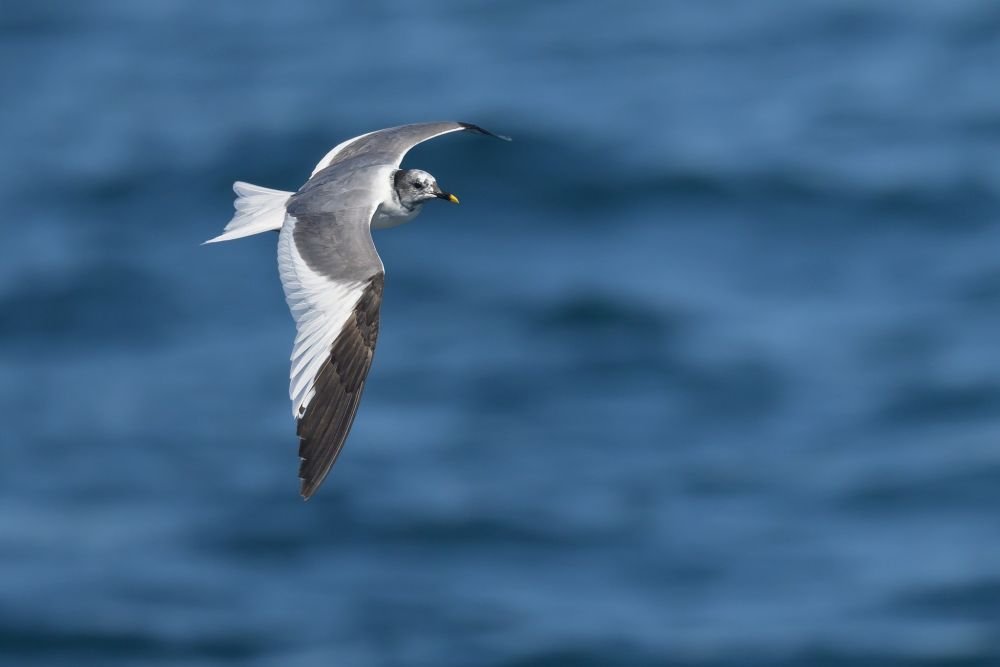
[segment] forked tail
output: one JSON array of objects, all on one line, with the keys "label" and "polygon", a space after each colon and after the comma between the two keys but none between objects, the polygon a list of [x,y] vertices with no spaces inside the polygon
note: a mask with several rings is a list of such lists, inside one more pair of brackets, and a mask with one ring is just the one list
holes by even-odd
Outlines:
[{"label": "forked tail", "polygon": [[275,190],[237,181],[232,185],[237,197],[234,203],[235,215],[225,227],[223,233],[205,242],[212,243],[231,240],[269,231],[276,231],[282,227],[285,216],[285,205],[292,192]]}]

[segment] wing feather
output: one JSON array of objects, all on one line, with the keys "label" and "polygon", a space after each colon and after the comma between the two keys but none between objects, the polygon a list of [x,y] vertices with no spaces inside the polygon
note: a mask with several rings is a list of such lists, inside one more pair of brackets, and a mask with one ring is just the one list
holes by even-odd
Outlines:
[{"label": "wing feather", "polygon": [[370,238],[369,223],[371,212],[353,209],[339,213],[300,219],[288,214],[279,236],[278,251],[279,272],[289,308],[296,323],[297,333],[291,355],[289,392],[299,437],[301,492],[305,499],[312,495],[326,476],[342,448],[353,422],[373,356],[378,328],[378,315],[383,286],[383,270]]},{"label": "wing feather", "polygon": [[470,123],[451,121],[409,124],[370,132],[343,142],[327,153],[314,169],[311,177],[327,168],[350,160],[368,165],[382,164],[398,168],[407,152],[420,143],[453,132],[468,131],[510,141],[509,137],[495,134],[477,125]]},{"label": "wing feather", "polygon": [[379,274],[367,284],[364,291],[331,347],[329,354],[315,380],[313,401],[298,421],[301,493],[305,499],[313,494],[330,470],[341,450],[355,416],[373,358],[379,327],[379,316],[383,287],[383,277]]}]

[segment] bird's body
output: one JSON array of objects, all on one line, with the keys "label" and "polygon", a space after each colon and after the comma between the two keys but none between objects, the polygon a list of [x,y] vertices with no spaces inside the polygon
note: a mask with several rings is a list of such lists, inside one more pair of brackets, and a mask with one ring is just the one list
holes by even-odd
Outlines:
[{"label": "bird's body", "polygon": [[407,151],[417,144],[440,135],[463,130],[497,136],[472,124],[451,122],[408,125],[368,133],[339,144],[321,160],[306,183],[295,194],[238,182],[234,185],[236,213],[221,235],[208,242],[224,241],[267,231],[279,230],[278,249],[279,274],[297,332],[292,354],[289,391],[299,439],[301,493],[306,499],[314,493],[337,458],[353,422],[374,353],[379,327],[379,312],[384,283],[384,268],[372,242],[371,229],[392,227],[413,220],[426,201],[437,198],[458,203],[457,197],[441,190],[433,176],[420,170],[398,168]]}]

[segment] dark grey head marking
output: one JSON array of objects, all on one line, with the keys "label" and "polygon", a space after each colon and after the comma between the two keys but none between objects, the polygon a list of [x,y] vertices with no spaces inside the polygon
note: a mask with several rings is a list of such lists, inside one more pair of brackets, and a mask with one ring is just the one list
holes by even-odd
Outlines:
[{"label": "dark grey head marking", "polygon": [[400,202],[404,207],[411,210],[431,199],[438,198],[450,201],[457,202],[457,198],[441,189],[436,180],[431,174],[419,169],[396,170],[393,177],[394,187]]}]

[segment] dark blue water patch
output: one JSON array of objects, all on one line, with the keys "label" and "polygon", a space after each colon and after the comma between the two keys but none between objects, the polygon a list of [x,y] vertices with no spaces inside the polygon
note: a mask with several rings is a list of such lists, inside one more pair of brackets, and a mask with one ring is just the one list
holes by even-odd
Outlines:
[{"label": "dark blue water patch", "polygon": [[[531,203],[535,208],[562,213],[555,220],[590,225],[607,225],[621,217],[623,210],[657,211],[656,217],[691,204],[748,211],[761,216],[787,215],[799,220],[815,218],[882,226],[959,227],[980,226],[989,222],[998,200],[996,189],[978,177],[947,184],[916,181],[880,185],[845,182],[835,174],[817,172],[795,165],[756,165],[748,168],[720,169],[716,166],[700,167],[678,163],[668,166],[618,165],[612,174],[592,156],[566,156],[573,169],[533,163],[521,168],[522,182],[544,185],[527,189],[519,201]],[[487,189],[472,185],[476,198],[487,198],[492,195]],[[574,212],[573,218],[565,215],[567,210]]]},{"label": "dark blue water patch", "polygon": [[943,515],[961,508],[975,507],[982,508],[983,518],[987,520],[989,508],[996,507],[1000,500],[1000,465],[990,465],[980,464],[971,469],[937,471],[932,475],[889,471],[883,474],[852,485],[849,494],[844,498],[842,506],[849,511],[865,513],[893,513],[926,512]]},{"label": "dark blue water patch", "polygon": [[[570,382],[571,389],[543,377],[536,379],[543,396],[558,392],[579,398],[609,396],[606,413],[614,416],[622,409],[609,399],[614,395],[625,400],[642,401],[645,424],[656,423],[661,415],[671,414],[675,425],[697,423],[715,428],[745,428],[748,420],[763,420],[778,416],[785,406],[788,381],[783,371],[771,364],[752,356],[707,364],[688,361],[683,358],[683,352],[645,351],[624,347],[622,353],[611,356],[591,355],[584,351],[568,355],[548,372]],[[659,402],[659,410],[652,408]]]},{"label": "dark blue water patch", "polygon": [[996,188],[979,177],[973,177],[953,184],[941,185],[918,182],[884,188],[869,195],[872,213],[903,216],[936,226],[963,227],[979,227],[991,223],[998,200]]},{"label": "dark blue water patch", "polygon": [[786,653],[747,647],[733,650],[739,657],[711,654],[722,652],[703,651],[709,655],[697,656],[697,652],[660,652],[625,642],[576,642],[544,647],[516,658],[495,662],[496,667],[601,667],[608,665],[620,665],[624,667],[870,667],[874,665],[881,667],[991,667],[1000,656],[1000,652],[971,650],[939,655],[911,655],[886,649],[881,651],[852,651],[833,646],[817,646]]},{"label": "dark blue water patch", "polygon": [[657,356],[639,354],[619,355],[612,361],[596,360],[586,352],[562,355],[559,360],[546,359],[546,352],[540,351],[538,365],[528,363],[508,366],[502,369],[483,369],[467,373],[443,385],[434,395],[437,401],[445,401],[461,414],[480,415],[486,425],[494,418],[502,420],[494,427],[500,429],[498,436],[511,428],[510,422],[534,423],[539,422],[559,423],[548,410],[559,407],[567,401],[598,401],[604,396],[604,402],[579,417],[580,424],[599,415],[620,417],[617,400],[625,400],[638,391],[642,400],[661,398],[669,381],[664,374],[657,374],[657,368],[664,366]]},{"label": "dark blue water patch", "polygon": [[897,650],[891,648],[864,650],[853,650],[839,647],[833,644],[827,644],[806,648],[789,655],[760,660],[756,663],[750,658],[748,663],[723,662],[724,665],[755,664],[771,667],[869,667],[875,665],[882,667],[988,667],[1000,659],[1000,651],[988,648],[980,648],[974,647],[952,651],[924,652]]},{"label": "dark blue water patch", "polygon": [[654,306],[624,292],[612,294],[600,287],[585,292],[578,290],[529,303],[493,304],[495,312],[507,313],[508,322],[521,340],[557,360],[571,354],[577,362],[588,357],[599,365],[619,363],[623,358],[647,357],[669,347],[680,347],[705,324],[694,311],[678,304]]},{"label": "dark blue water patch", "polygon": [[[225,558],[237,558],[248,564],[280,565],[286,566],[311,553],[316,547],[316,542],[308,539],[302,526],[285,521],[275,521],[249,514],[231,517],[238,523],[247,526],[241,529],[220,527],[230,525],[220,521],[220,525],[202,529],[204,534],[196,533],[191,539],[192,546],[210,553],[216,553]],[[342,520],[338,526],[338,535],[342,538],[350,537],[351,531],[346,529]],[[291,495],[296,480],[289,474],[287,496]],[[320,545],[326,541],[321,539]],[[326,497],[332,494],[324,493]]]},{"label": "dark blue water patch", "polygon": [[45,623],[29,624],[17,621],[0,621],[0,644],[6,657],[22,664],[48,664],[50,660],[69,664],[110,664],[134,664],[147,661],[211,659],[225,664],[245,661],[261,654],[264,645],[259,639],[244,633],[218,637],[193,637],[182,639],[161,636],[153,631],[131,630],[125,629],[48,627]]},{"label": "dark blue water patch", "polygon": [[[238,558],[240,562],[268,567],[289,567],[313,558],[344,559],[363,558],[368,550],[407,550],[415,553],[434,552],[447,545],[454,555],[470,550],[491,552],[506,549],[518,552],[533,551],[541,556],[556,547],[579,547],[614,540],[604,528],[572,524],[540,524],[534,516],[515,512],[498,514],[485,508],[441,511],[419,504],[404,508],[379,505],[392,511],[388,515],[368,506],[374,501],[356,478],[356,459],[350,463],[339,462],[323,488],[324,505],[312,501],[305,503],[294,498],[295,479],[291,468],[284,482],[266,495],[241,493],[245,508],[240,511],[212,511],[182,539],[187,548],[222,558]],[[372,482],[383,485],[400,473],[396,470],[384,469]],[[274,508],[295,509],[295,505],[303,505],[292,518]],[[408,482],[435,491],[432,480]],[[352,447],[360,447],[364,443],[354,442]]]},{"label": "dark blue water patch", "polygon": [[877,332],[859,346],[859,352],[869,363],[876,367],[891,367],[903,371],[923,368],[947,348],[946,332],[927,318],[911,323],[898,322],[887,330]]},{"label": "dark blue water patch", "polygon": [[958,285],[956,291],[956,298],[974,307],[994,307],[1000,305],[1000,266],[986,269],[963,281],[964,284]]},{"label": "dark blue water patch", "polygon": [[693,365],[674,367],[670,372],[670,379],[685,396],[685,403],[705,417],[713,415],[728,421],[737,421],[750,418],[762,418],[776,414],[782,408],[787,389],[787,380],[783,372],[775,365],[755,356],[709,365]]},{"label": "dark blue water patch", "polygon": [[963,382],[948,382],[929,380],[916,380],[896,388],[878,411],[877,421],[886,426],[905,426],[954,424],[993,419],[1000,409],[1000,383],[989,380],[970,380]]},{"label": "dark blue water patch", "polygon": [[[177,586],[177,579],[185,579],[172,570],[166,575],[168,568],[155,569],[148,567],[130,565],[130,568],[122,568],[107,586],[106,594],[122,603],[148,607],[161,607],[183,613],[188,610],[203,612],[217,606],[220,595],[218,586]],[[185,549],[183,545],[174,543],[164,547],[167,552],[180,558],[191,559],[194,554],[201,555],[200,551]],[[187,577],[188,582],[195,577]],[[182,566],[179,570],[184,571]]]},{"label": "dark blue water patch", "polygon": [[[179,164],[164,160],[155,165],[143,163],[126,167],[99,167],[87,172],[60,170],[44,178],[32,178],[13,197],[14,204],[20,203],[30,210],[43,206],[104,240],[113,247],[120,243],[119,236],[138,230],[149,238],[165,238],[204,223],[193,211],[202,210],[193,203],[200,199],[209,202],[216,197],[222,217],[231,209],[231,180],[224,178],[206,162],[202,164]],[[205,230],[204,226],[191,232],[193,240],[201,241]],[[160,148],[151,145],[146,151],[155,152]],[[219,221],[219,229],[227,221],[227,217]],[[53,198],[52,190],[57,190],[58,196]]]},{"label": "dark blue water patch", "polygon": [[1000,579],[983,579],[932,586],[928,586],[906,592],[898,596],[893,602],[893,607],[904,613],[928,617],[958,619],[981,621],[996,625],[1000,620]]},{"label": "dark blue water patch", "polygon": [[623,640],[591,640],[587,641],[567,642],[561,644],[545,646],[530,652],[519,651],[517,657],[484,663],[490,667],[606,667],[610,665],[625,667],[669,667],[687,665],[713,665],[717,663],[709,663],[678,661],[667,656]]},{"label": "dark blue water patch", "polygon": [[568,295],[556,302],[548,301],[538,304],[520,320],[528,328],[527,335],[571,336],[575,338],[607,335],[615,337],[627,336],[631,338],[660,341],[679,335],[694,316],[677,308],[674,312],[658,311],[635,302],[630,302],[620,294],[587,293]]},{"label": "dark blue water patch", "polygon": [[973,115],[962,124],[962,131],[968,138],[976,140],[989,142],[997,140],[1000,136],[1000,116],[992,113],[982,113],[982,115]]},{"label": "dark blue water patch", "polygon": [[41,3],[37,5],[13,5],[5,10],[0,20],[0,34],[5,35],[5,40],[36,40],[40,38],[56,38],[72,31],[81,26],[79,15],[74,15],[74,7],[61,5],[61,3]]},{"label": "dark blue water patch", "polygon": [[558,546],[579,546],[609,539],[609,535],[597,533],[585,537],[577,530],[555,525],[547,526],[539,524],[527,517],[502,517],[471,514],[463,516],[402,516],[399,521],[370,524],[366,529],[380,540],[413,546],[439,547],[449,545],[454,549],[464,549],[475,543],[475,549],[513,548],[520,552],[536,549],[541,550]]},{"label": "dark blue water patch", "polygon": [[112,346],[119,347],[143,346],[161,341],[169,334],[172,319],[180,309],[172,289],[148,271],[123,262],[108,261],[71,267],[58,272],[34,273],[21,276],[16,285],[9,285],[0,299],[0,336],[9,344],[24,347],[70,346],[82,350],[80,343],[85,340],[87,348]]},{"label": "dark blue water patch", "polygon": [[985,47],[995,51],[997,44],[995,37],[1000,30],[1000,9],[995,5],[991,3],[974,4],[970,5],[970,12],[954,14],[948,22],[946,35],[953,46],[975,53],[976,47]]}]

